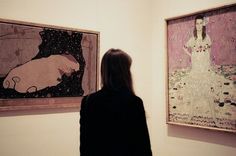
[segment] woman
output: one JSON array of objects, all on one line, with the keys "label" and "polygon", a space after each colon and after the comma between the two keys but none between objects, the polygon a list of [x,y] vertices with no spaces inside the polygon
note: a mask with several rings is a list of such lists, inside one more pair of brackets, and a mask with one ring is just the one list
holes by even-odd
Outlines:
[{"label": "woman", "polygon": [[[195,19],[195,27],[193,33],[193,37],[190,38],[183,48],[186,53],[187,54],[191,57],[191,61],[192,65],[191,72],[203,73],[203,75],[206,71],[208,73],[211,67],[210,58],[211,45],[211,41],[210,37],[206,34],[206,21],[205,23],[204,18],[202,15],[198,15]],[[190,52],[191,50],[191,54]]]},{"label": "woman", "polygon": [[105,54],[102,59],[101,67],[102,89],[97,92],[83,98],[81,105],[80,117],[80,148],[81,156],[151,156],[152,154],[151,150],[148,130],[146,122],[145,113],[142,100],[138,97],[134,93],[130,68],[132,60],[131,60],[130,56],[121,50],[117,49],[110,49]]},{"label": "woman", "polygon": [[189,76],[191,82],[187,87],[188,89],[192,91],[191,96],[191,107],[188,121],[189,120],[190,122],[193,117],[195,114],[192,113],[196,112],[196,108],[200,108],[197,101],[199,101],[203,106],[205,102],[205,105],[203,109],[209,111],[213,120],[215,124],[218,124],[215,114],[215,110],[213,102],[214,102],[212,91],[212,85],[210,81],[209,80],[212,76],[210,57],[211,44],[211,40],[210,38],[206,33],[206,22],[204,21],[204,17],[201,15],[199,15],[195,17],[195,27],[193,33],[193,37],[190,38],[188,42],[184,45],[184,50],[191,58],[191,70]]}]

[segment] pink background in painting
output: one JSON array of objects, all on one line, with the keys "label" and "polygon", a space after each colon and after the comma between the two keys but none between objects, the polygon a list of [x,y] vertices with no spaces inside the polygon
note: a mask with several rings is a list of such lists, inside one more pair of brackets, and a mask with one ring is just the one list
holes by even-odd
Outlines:
[{"label": "pink background in painting", "polygon": [[[211,60],[213,64],[220,65],[236,65],[236,7],[229,8],[213,11],[203,14],[210,19],[206,27],[207,33],[211,39],[212,43],[211,54]],[[188,68],[191,64],[191,59],[188,55],[184,53],[183,48],[184,44],[189,40],[189,38],[193,36],[194,22],[195,15],[191,16],[173,20],[168,21],[167,32],[168,52],[169,73],[177,69]]]}]

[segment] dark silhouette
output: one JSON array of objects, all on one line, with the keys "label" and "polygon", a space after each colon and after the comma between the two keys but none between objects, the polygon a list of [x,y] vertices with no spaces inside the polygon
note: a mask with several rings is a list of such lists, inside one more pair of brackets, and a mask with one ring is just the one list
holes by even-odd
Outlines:
[{"label": "dark silhouette", "polygon": [[152,156],[150,141],[143,103],[141,99],[135,95],[133,88],[132,78],[130,70],[131,63],[132,61],[129,55],[118,49],[110,49],[103,57],[101,65],[102,89],[97,92],[83,98],[81,105],[80,118],[80,150],[81,156]]}]

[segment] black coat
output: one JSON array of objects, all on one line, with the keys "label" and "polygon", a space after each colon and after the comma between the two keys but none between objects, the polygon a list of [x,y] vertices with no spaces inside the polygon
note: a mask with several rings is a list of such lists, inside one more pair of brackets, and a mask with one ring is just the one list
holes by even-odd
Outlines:
[{"label": "black coat", "polygon": [[103,89],[99,91],[83,98],[81,105],[80,118],[80,150],[81,156],[152,156],[149,135],[147,126],[146,122],[145,113],[142,100],[138,97],[124,90],[115,92]]}]

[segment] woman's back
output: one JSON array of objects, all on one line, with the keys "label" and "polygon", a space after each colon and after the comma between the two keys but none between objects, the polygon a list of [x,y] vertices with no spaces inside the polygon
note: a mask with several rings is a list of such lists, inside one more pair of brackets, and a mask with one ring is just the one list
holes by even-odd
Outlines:
[{"label": "woman's back", "polygon": [[150,156],[151,154],[150,142],[148,132],[146,121],[145,114],[142,101],[139,97],[135,96],[124,90],[115,92],[111,92],[105,89],[102,89],[96,93],[91,95],[83,100],[82,104],[81,113],[82,119],[80,123],[87,126],[81,127],[81,156],[83,156],[83,152],[88,154],[88,156],[101,156],[99,155],[108,156]]}]

